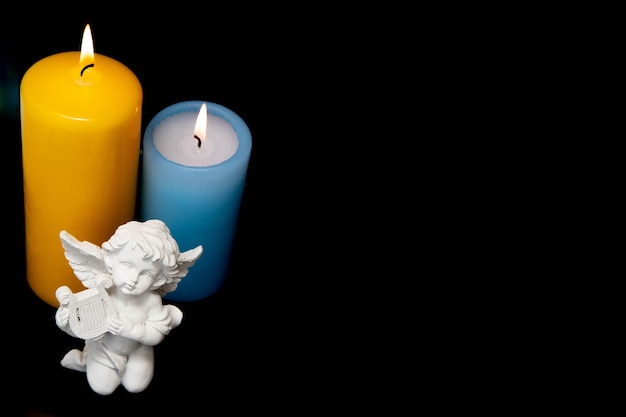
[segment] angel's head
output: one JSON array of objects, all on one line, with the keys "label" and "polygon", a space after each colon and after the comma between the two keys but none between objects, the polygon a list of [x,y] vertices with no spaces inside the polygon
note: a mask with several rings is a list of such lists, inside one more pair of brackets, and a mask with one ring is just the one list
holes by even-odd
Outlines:
[{"label": "angel's head", "polygon": [[[142,222],[131,221],[118,227],[112,237],[102,244],[105,265],[112,274],[114,283],[119,286],[128,285],[129,291],[140,293],[146,290],[161,290],[165,289],[169,292],[176,288],[179,281],[186,275],[193,262],[181,261],[181,255],[178,244],[171,234],[169,229],[163,221],[154,219]],[[118,275],[120,281],[116,280],[116,271],[124,271]],[[132,284],[123,284],[128,280],[133,280]],[[120,276],[125,274],[128,278]],[[194,260],[199,257],[199,253]]]}]

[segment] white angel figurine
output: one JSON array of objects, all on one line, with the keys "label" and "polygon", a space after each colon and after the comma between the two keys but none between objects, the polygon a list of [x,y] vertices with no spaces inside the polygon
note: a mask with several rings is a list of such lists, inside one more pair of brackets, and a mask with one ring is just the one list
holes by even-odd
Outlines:
[{"label": "white angel figurine", "polygon": [[161,296],[175,289],[180,281],[201,255],[203,250],[201,245],[182,253],[164,222],[154,219],[143,222],[131,221],[118,227],[113,236],[100,247],[89,242],[78,240],[65,231],[61,231],[60,236],[66,257],[75,274],[87,289],[74,294],[67,286],[58,287],[56,295],[60,305],[55,314],[55,320],[58,327],[72,336],[86,340],[83,350],[71,349],[60,362],[64,367],[85,372],[90,387],[98,394],[107,395],[113,393],[120,384],[129,392],[142,392],[150,383],[154,373],[154,346],[160,343],[169,332],[180,324],[183,315],[181,310],[173,305],[163,304]]}]

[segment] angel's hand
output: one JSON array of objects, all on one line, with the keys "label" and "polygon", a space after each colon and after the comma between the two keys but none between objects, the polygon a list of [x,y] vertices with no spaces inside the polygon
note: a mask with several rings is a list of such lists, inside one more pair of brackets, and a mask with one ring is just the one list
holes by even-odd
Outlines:
[{"label": "angel's hand", "polygon": [[60,305],[57,310],[55,314],[55,320],[58,327],[61,328],[67,327],[69,323],[69,311],[70,299],[74,296],[70,289],[66,286],[61,286],[56,290],[55,294],[58,301]]},{"label": "angel's hand", "polygon": [[109,332],[112,334],[125,337],[142,343],[146,343],[145,337],[147,329],[145,325],[134,322],[118,316],[119,317],[114,318],[109,321]]},{"label": "angel's hand", "polygon": [[114,317],[109,321],[108,326],[108,331],[113,334],[116,335],[123,335],[124,328],[127,323],[130,324],[128,321],[121,319],[118,317]]},{"label": "angel's hand", "polygon": [[61,328],[67,327],[69,323],[69,307],[65,306],[60,306],[57,310],[55,314],[55,320],[58,327]]}]

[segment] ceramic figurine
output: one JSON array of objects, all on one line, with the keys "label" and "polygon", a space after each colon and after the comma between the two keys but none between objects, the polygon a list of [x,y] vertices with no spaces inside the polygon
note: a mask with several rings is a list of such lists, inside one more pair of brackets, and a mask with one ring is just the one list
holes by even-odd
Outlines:
[{"label": "ceramic figurine", "polygon": [[163,303],[161,296],[176,289],[177,285],[202,254],[202,245],[182,253],[164,222],[154,219],[143,222],[131,221],[118,227],[113,236],[100,247],[87,241],[80,241],[65,231],[61,231],[60,236],[66,259],[86,290],[74,293],[66,286],[59,287],[55,293],[59,303],[55,316],[57,326],[70,335],[85,340],[83,350],[72,349],[61,359],[61,365],[69,369],[86,372],[87,380],[92,390],[101,395],[110,395],[121,384],[127,391],[135,393],[145,390],[151,382],[154,372],[154,347],[161,342],[170,331],[181,323],[183,313],[177,306]]}]

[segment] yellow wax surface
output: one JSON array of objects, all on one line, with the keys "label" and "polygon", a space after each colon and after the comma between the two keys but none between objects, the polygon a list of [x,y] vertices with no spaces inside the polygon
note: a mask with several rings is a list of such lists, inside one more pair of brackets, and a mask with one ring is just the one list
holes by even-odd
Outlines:
[{"label": "yellow wax surface", "polygon": [[59,306],[55,293],[57,288],[67,284],[74,292],[86,289],[75,275],[64,255],[59,234],[63,229],[82,241],[88,241],[99,246],[111,236],[119,225],[134,219],[141,132],[142,88],[137,78],[127,67],[115,60],[95,53],[94,66],[81,71],[79,52],[64,52],[47,57],[37,62],[25,74],[20,85],[20,100],[26,243],[26,270],[28,283],[37,296],[52,306]]}]

